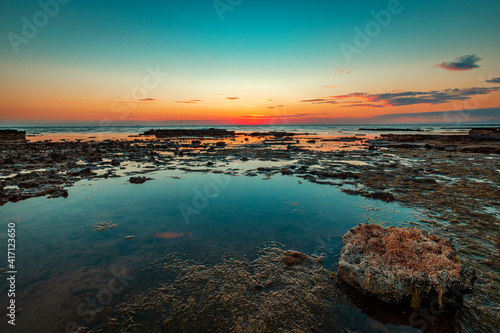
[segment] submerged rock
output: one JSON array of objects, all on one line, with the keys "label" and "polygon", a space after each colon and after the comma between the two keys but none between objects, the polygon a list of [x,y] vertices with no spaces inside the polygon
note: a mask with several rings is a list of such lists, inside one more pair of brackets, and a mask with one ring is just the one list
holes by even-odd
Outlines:
[{"label": "submerged rock", "polygon": [[131,177],[129,180],[130,183],[137,184],[142,184],[148,180],[151,180],[151,178],[149,178],[142,176],[143,177],[138,176],[140,177]]},{"label": "submerged rock", "polygon": [[289,267],[299,265],[318,264],[318,260],[300,252],[288,250],[283,252],[283,262]]},{"label": "submerged rock", "polygon": [[440,305],[444,302],[455,304],[461,304],[463,294],[472,290],[475,277],[474,272],[466,270],[458,261],[453,247],[445,240],[418,229],[409,227],[405,228],[390,227],[384,228],[377,225],[365,224],[359,224],[344,235],[342,240],[344,244],[338,266],[338,275],[341,280],[366,294],[371,295],[390,303],[398,303],[411,300],[413,307],[418,307],[422,300],[438,300]]}]

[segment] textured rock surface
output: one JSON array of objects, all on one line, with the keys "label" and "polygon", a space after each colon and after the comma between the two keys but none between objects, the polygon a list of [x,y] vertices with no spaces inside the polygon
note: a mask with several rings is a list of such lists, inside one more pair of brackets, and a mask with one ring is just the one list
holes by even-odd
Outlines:
[{"label": "textured rock surface", "polygon": [[130,183],[137,184],[142,184],[146,182],[147,180],[151,180],[151,178],[149,178],[142,176],[143,177],[139,176],[140,177],[131,177],[129,180]]},{"label": "textured rock surface", "polygon": [[441,305],[443,301],[457,304],[461,302],[463,293],[471,291],[474,280],[474,273],[464,269],[456,257],[453,247],[446,241],[416,228],[400,228],[394,227],[384,228],[377,225],[361,224],[348,231],[342,238],[344,244],[338,266],[338,274],[340,279],[364,293],[375,296],[384,301],[392,303],[399,303],[406,300],[412,300],[412,306],[418,307],[422,299],[427,300],[437,299]]},{"label": "textured rock surface", "polygon": [[12,130],[0,130],[0,141],[26,141],[26,132],[22,131]]},{"label": "textured rock surface", "polygon": [[228,131],[224,129],[217,129],[211,128],[209,129],[180,129],[158,130],[154,130],[152,129],[141,134],[142,136],[149,135],[153,135],[158,138],[181,137],[231,137],[235,135],[235,131]]}]

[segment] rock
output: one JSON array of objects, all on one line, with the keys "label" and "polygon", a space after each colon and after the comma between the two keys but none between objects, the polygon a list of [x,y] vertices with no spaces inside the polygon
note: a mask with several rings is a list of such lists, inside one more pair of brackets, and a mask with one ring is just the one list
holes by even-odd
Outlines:
[{"label": "rock", "polygon": [[151,180],[151,178],[149,178],[142,176],[143,177],[138,176],[140,177],[131,177],[129,180],[130,183],[137,184],[142,184],[146,182],[147,180]]},{"label": "rock", "polygon": [[294,173],[291,169],[287,168],[281,168],[281,174],[284,175],[293,175]]},{"label": "rock", "polygon": [[447,241],[418,229],[409,227],[405,228],[390,227],[384,228],[377,225],[365,224],[359,224],[344,235],[342,240],[344,244],[338,266],[338,275],[340,280],[352,286],[363,293],[373,296],[390,303],[399,303],[412,300],[412,307],[418,307],[422,300],[438,300],[440,305],[444,302],[455,304],[461,304],[463,294],[468,293],[472,291],[475,275],[473,271],[467,270],[459,263],[453,248]]},{"label": "rock", "polygon": [[394,196],[390,193],[386,192],[374,192],[372,193],[368,193],[364,195],[362,196],[364,196],[371,199],[376,199],[381,200],[385,202],[391,202],[395,201],[395,200]]},{"label": "rock", "polygon": [[289,267],[292,267],[298,265],[318,264],[318,259],[314,258],[302,253],[295,251],[289,251],[284,251],[282,259],[285,264]]},{"label": "rock", "polygon": [[472,129],[467,133],[471,136],[495,136],[500,137],[500,128],[474,128],[476,129]]},{"label": "rock", "polygon": [[128,239],[132,239],[135,237],[131,235],[130,236],[126,236],[125,239],[130,240]]},{"label": "rock", "polygon": [[0,130],[0,141],[26,141],[26,133],[25,131],[11,130]]},{"label": "rock", "polygon": [[68,191],[64,189],[60,188],[62,189],[57,189],[57,190],[49,194],[48,198],[57,198],[61,197],[66,198],[68,197]]},{"label": "rock", "polygon": [[179,129],[157,130],[152,129],[139,135],[146,136],[153,135],[159,138],[182,137],[233,137],[236,132],[223,129],[208,128],[210,129]]},{"label": "rock", "polygon": [[226,143],[222,141],[218,142],[214,145],[217,147],[225,147],[226,145]]},{"label": "rock", "polygon": [[71,169],[66,172],[68,175],[75,176],[91,176],[93,173],[90,167],[80,167],[82,168],[77,168]]},{"label": "rock", "polygon": [[309,143],[313,144],[316,143],[316,140],[312,139],[305,142]]},{"label": "rock", "polygon": [[55,162],[62,162],[66,160],[66,156],[64,154],[56,153],[58,152],[53,152],[48,155],[51,160]]}]

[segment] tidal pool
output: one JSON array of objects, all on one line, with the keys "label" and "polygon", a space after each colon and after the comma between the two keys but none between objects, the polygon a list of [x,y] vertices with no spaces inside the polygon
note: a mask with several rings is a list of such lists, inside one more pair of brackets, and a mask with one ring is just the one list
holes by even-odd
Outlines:
[{"label": "tidal pool", "polygon": [[[223,256],[242,258],[254,256],[257,247],[270,240],[280,242],[285,248],[313,255],[327,254],[322,266],[334,272],[342,246],[341,237],[346,231],[360,222],[379,223],[386,225],[406,226],[417,219],[416,212],[401,206],[344,194],[338,187],[310,183],[294,177],[275,176],[271,179],[208,173],[187,173],[176,169],[144,174],[153,179],[141,184],[128,183],[129,176],[102,180],[83,180],[70,187],[68,198],[49,199],[41,197],[4,205],[0,210],[3,229],[0,233],[1,243],[6,244],[8,223],[16,222],[16,264],[17,268],[16,297],[18,312],[15,328],[6,326],[6,320],[0,321],[0,331],[19,332],[70,332],[74,324],[93,325],[92,311],[112,307],[130,296],[155,287],[162,279],[150,271],[144,271],[152,262],[169,254],[176,253],[182,258],[198,261],[216,262]],[[417,331],[402,319],[393,320],[392,308],[386,309],[386,319],[372,313],[347,297],[342,306],[349,317],[338,319],[346,329],[353,331],[408,332]],[[102,231],[95,231],[95,224],[108,221],[118,226]],[[5,293],[0,296],[2,307],[7,305]],[[3,290],[7,288],[6,277],[0,283]]]}]

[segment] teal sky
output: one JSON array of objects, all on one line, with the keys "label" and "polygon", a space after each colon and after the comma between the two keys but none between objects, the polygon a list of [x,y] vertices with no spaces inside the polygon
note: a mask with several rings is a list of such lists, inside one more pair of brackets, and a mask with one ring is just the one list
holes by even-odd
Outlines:
[{"label": "teal sky", "polygon": [[[500,30],[500,1],[312,1],[266,1],[258,0],[226,1],[69,1],[66,5],[54,0],[40,1],[9,1],[0,4],[0,43],[1,89],[5,103],[0,109],[0,121],[91,121],[107,117],[115,121],[154,121],[210,119],[233,123],[254,116],[258,119],[275,116],[270,110],[283,106],[293,122],[326,122],[368,118],[380,115],[476,108],[500,108],[500,97],[495,84],[485,82],[500,77],[500,46],[498,34]],[[157,88],[146,91],[149,102],[139,102],[127,120],[110,110],[110,103],[123,102],[121,96],[142,83],[148,67],[159,67],[168,74]],[[475,97],[467,93],[437,100],[428,93],[450,89],[479,88],[483,89],[479,103],[456,105]],[[375,99],[371,97],[395,91],[421,93],[415,103]],[[469,55],[478,57],[472,67],[457,71],[448,66],[434,67]],[[357,28],[364,32],[371,23],[379,26],[365,47],[356,47]],[[33,37],[23,34],[24,22],[36,23],[36,14],[42,22]],[[384,27],[377,22],[372,13],[390,13],[390,8],[398,8]],[[40,3],[57,4],[58,10],[54,16],[46,15]],[[355,46],[359,52],[346,56],[341,45]],[[355,104],[344,105],[348,97]],[[295,118],[297,114],[311,114]],[[62,99],[64,104],[53,102]]]}]

